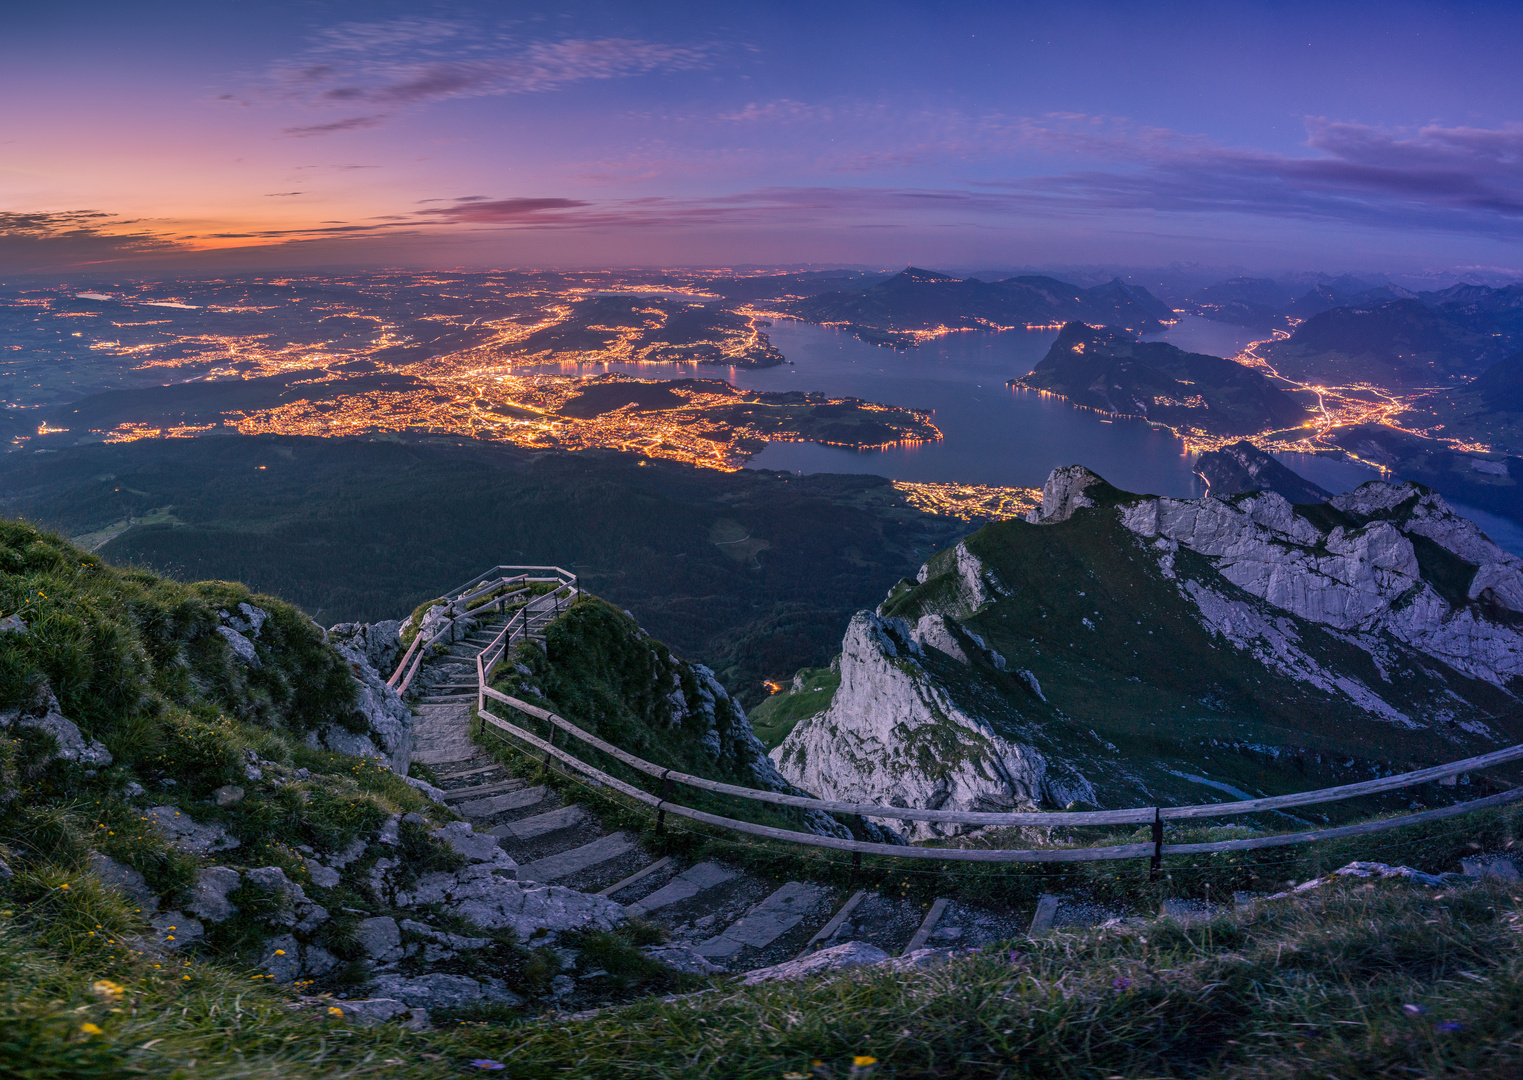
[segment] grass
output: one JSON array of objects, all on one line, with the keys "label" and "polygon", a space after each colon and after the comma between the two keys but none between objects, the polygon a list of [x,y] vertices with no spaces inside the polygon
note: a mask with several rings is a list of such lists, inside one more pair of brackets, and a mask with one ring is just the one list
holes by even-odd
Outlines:
[{"label": "grass", "polygon": [[795,674],[795,683],[766,699],[749,711],[748,717],[757,736],[769,750],[781,744],[799,722],[828,708],[840,683],[840,673],[828,668],[804,668]]},{"label": "grass", "polygon": [[[175,1079],[457,1076],[475,1060],[497,1060],[513,1078],[712,1078],[847,1077],[859,1058],[876,1078],[1154,1077],[1321,1078],[1432,1076],[1511,1078],[1523,1067],[1523,888],[1494,879],[1443,890],[1342,878],[1318,890],[1189,925],[1160,921],[1045,936],[953,956],[944,966],[907,972],[863,969],[829,978],[748,988],[721,981],[702,994],[666,1001],[655,997],[579,1020],[560,1017],[514,1022],[463,1017],[433,1031],[352,1027],[321,998],[298,1003],[238,969],[204,961],[154,958],[105,944],[61,950],[38,937],[33,908],[0,916],[0,1076],[8,1080],[149,1074]],[[629,946],[586,939],[582,955],[617,966]]]}]

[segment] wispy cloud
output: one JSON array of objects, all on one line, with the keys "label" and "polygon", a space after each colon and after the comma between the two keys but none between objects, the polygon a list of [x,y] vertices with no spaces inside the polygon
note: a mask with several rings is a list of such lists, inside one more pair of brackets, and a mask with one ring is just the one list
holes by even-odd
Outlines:
[{"label": "wispy cloud", "polygon": [[480,224],[516,224],[544,218],[546,211],[561,211],[581,209],[592,205],[586,202],[564,198],[515,198],[482,201],[478,196],[459,200],[455,206],[413,211],[414,215],[434,222]]},{"label": "wispy cloud", "polygon": [[12,271],[86,266],[178,250],[181,246],[173,238],[141,227],[142,222],[95,210],[26,213],[0,212],[0,268]]},{"label": "wispy cloud", "polygon": [[357,116],[320,124],[294,126],[283,129],[283,134],[296,138],[320,136],[341,132],[378,127],[388,118],[390,114],[375,114],[367,116]]},{"label": "wispy cloud", "polygon": [[1412,129],[1394,129],[1308,118],[1305,156],[1220,146],[1202,138],[1159,129],[1139,128],[1085,118],[1064,118],[1056,122],[1024,121],[1011,127],[1009,134],[1034,149],[1089,158],[1095,166],[1048,176],[1013,179],[992,185],[1052,205],[1088,206],[1096,209],[1219,212],[1480,232],[1505,227],[1514,233],[1523,208],[1523,124],[1491,129],[1431,125]]},{"label": "wispy cloud", "polygon": [[376,111],[331,122],[286,128],[288,136],[314,136],[376,126],[397,110],[455,98],[551,92],[581,82],[708,68],[725,46],[714,42],[676,44],[616,37],[533,40],[454,20],[414,19],[347,23],[321,31],[305,51],[274,66],[242,100],[282,101],[316,107],[369,108]]}]

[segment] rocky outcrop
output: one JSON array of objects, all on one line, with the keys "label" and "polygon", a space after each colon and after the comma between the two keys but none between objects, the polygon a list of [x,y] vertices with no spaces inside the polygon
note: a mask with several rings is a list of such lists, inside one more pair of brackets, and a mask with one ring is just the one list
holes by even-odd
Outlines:
[{"label": "rocky outcrop", "polygon": [[1211,494],[1221,497],[1257,491],[1271,491],[1294,503],[1310,504],[1324,502],[1332,497],[1331,493],[1304,478],[1246,440],[1242,440],[1234,444],[1201,454],[1196,462],[1195,472],[1205,481]]},{"label": "rocky outcrop", "polygon": [[64,716],[52,690],[44,684],[30,704],[0,712],[0,729],[15,727],[39,732],[53,740],[53,751],[37,762],[42,765],[48,760],[59,759],[92,768],[104,768],[112,763],[112,755],[101,742],[86,737],[76,725]]},{"label": "rocky outcrop", "polygon": [[[1417,486],[1371,482],[1328,503],[1347,523],[1323,527],[1295,510],[1285,498],[1269,491],[1228,499],[1141,498],[1118,508],[1121,523],[1144,540],[1166,575],[1175,576],[1174,553],[1183,547],[1206,556],[1224,579],[1292,615],[1348,633],[1348,639],[1379,657],[1384,634],[1469,676],[1502,686],[1523,673],[1523,637],[1510,621],[1491,618],[1481,605],[1464,602],[1480,599],[1511,612],[1523,611],[1523,560],[1502,551],[1435,494]],[[1229,629],[1221,614],[1235,603],[1203,581],[1180,586],[1197,601],[1204,620],[1243,647],[1248,638]],[[1447,565],[1450,583],[1432,580],[1421,564],[1413,537],[1421,537],[1446,554],[1433,556]],[[1286,670],[1300,666],[1293,648],[1274,646],[1265,653],[1265,661]],[[1350,693],[1367,710],[1392,719],[1397,710],[1375,704],[1365,692]],[[1465,597],[1441,594],[1457,576],[1469,579]]]},{"label": "rocky outcrop", "polygon": [[941,578],[943,582],[942,594],[933,605],[942,613],[959,619],[967,617],[1001,596],[1009,595],[1009,590],[990,569],[961,542],[934,556],[921,567],[917,576],[917,583],[923,584],[935,578]]},{"label": "rocky outcrop", "polygon": [[1095,506],[1092,498],[1084,493],[1089,488],[1104,480],[1083,466],[1073,465],[1054,469],[1044,484],[1041,508],[1028,512],[1026,521],[1033,523],[1054,523],[1068,520],[1076,510]]},{"label": "rocky outcrop", "polygon": [[[959,706],[922,664],[923,650],[908,623],[861,611],[852,620],[844,639],[840,663],[841,685],[826,712],[800,722],[772,755],[784,777],[822,799],[924,808],[999,811],[1033,809],[1041,796],[1046,762],[1033,748],[1008,743],[984,720]],[[966,831],[962,827],[921,822],[905,823],[885,819],[881,822],[921,840]]]},{"label": "rocky outcrop", "polygon": [[[401,624],[394,622],[377,624],[340,624],[329,629],[329,642],[348,664],[356,684],[357,708],[366,721],[367,731],[355,732],[337,724],[329,724],[308,735],[308,745],[385,761],[393,771],[405,776],[410,766],[413,747],[413,713],[383,676],[384,662],[397,655],[396,628]],[[383,663],[382,667],[376,666],[378,657]]]}]

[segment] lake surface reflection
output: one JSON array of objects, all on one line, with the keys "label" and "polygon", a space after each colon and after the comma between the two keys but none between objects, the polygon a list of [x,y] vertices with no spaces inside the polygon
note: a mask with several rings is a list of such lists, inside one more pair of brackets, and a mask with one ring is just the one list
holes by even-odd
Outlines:
[{"label": "lake surface reflection", "polygon": [[[865,451],[806,443],[773,442],[749,462],[751,467],[796,472],[872,473],[896,479],[1039,487],[1054,467],[1081,463],[1123,490],[1198,498],[1206,487],[1193,471],[1195,457],[1174,437],[1139,420],[1110,419],[1031,392],[1008,388],[1005,381],[1028,372],[1045,354],[1058,333],[1053,330],[959,333],[901,351],[870,345],[840,330],[780,319],[768,331],[772,341],[792,363],[767,369],[717,368],[713,366],[608,364],[556,365],[560,370],[588,374],[619,370],[639,377],[719,377],[746,389],[818,391],[929,411],[945,437],[942,442]],[[1153,340],[1166,340],[1187,350],[1231,357],[1263,334],[1187,315]],[[1378,472],[1338,458],[1289,453],[1280,459],[1306,478],[1337,494],[1379,477]],[[1457,505],[1505,548],[1523,554],[1523,528],[1493,515]]]}]

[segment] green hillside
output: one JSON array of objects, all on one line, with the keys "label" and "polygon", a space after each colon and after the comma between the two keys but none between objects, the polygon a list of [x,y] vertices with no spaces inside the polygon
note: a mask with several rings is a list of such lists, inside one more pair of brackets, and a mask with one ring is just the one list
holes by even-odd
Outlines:
[{"label": "green hillside", "polygon": [[795,476],[747,471],[728,473],[603,452],[541,452],[453,438],[403,442],[280,437],[149,441],[0,456],[0,512],[33,519],[68,536],[91,536],[105,561],[146,566],[183,579],[228,578],[286,598],[324,623],[394,618],[491,565],[558,563],[578,573],[588,588],[637,614],[641,624],[683,654],[708,664],[749,704],[765,696],[762,680],[828,661],[853,610],[876,603],[894,581],[965,530],[965,524],[916,511],[885,479],[869,476]]}]

